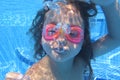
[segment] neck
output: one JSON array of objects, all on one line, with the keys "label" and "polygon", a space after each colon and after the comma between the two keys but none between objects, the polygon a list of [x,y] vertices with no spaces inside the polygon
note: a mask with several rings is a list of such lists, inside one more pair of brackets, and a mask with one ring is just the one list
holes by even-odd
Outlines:
[{"label": "neck", "polygon": [[73,67],[74,59],[73,57],[72,59],[62,62],[57,62],[49,58],[50,66],[53,67],[55,67],[53,68],[61,71],[65,71],[69,70]]},{"label": "neck", "polygon": [[49,58],[50,67],[52,71],[52,72],[55,76],[59,78],[59,77],[63,77],[70,74],[73,69],[74,58],[71,59],[67,61],[63,62],[56,62],[53,60]]}]

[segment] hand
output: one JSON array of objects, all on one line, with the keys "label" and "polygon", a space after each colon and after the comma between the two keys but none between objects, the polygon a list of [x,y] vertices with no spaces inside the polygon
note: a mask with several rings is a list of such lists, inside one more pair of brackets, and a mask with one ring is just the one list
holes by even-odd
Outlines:
[{"label": "hand", "polygon": [[6,75],[6,76],[5,80],[18,80],[22,79],[23,75],[19,73],[15,72],[8,72]]},{"label": "hand", "polygon": [[115,0],[89,0],[92,2],[98,5],[103,6],[107,6],[113,3]]}]

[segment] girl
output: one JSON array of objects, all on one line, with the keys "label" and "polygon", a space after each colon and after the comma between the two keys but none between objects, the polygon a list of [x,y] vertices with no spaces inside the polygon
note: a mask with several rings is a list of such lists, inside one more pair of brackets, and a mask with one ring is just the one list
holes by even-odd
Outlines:
[{"label": "girl", "polygon": [[[120,46],[120,36],[118,36],[120,28],[119,25],[120,17],[118,12],[115,6],[115,0],[109,0],[109,2],[105,0],[92,0],[88,3],[84,2],[84,0],[70,0],[62,1],[64,0],[59,0],[57,1],[53,1],[53,3],[46,3],[46,6],[38,12],[34,20],[31,28],[30,31],[32,34],[35,41],[35,52],[36,58],[41,57],[43,57],[40,61],[36,63],[26,72],[25,76],[29,76],[30,80],[85,80],[85,76],[86,72],[88,75],[87,79],[89,80],[93,80],[93,72],[91,66],[91,59],[93,59],[98,56],[102,55]],[[108,26],[108,35],[100,39],[93,43],[91,43],[90,38],[89,25],[88,21],[89,17],[94,16],[98,13],[96,9],[95,4],[97,4],[101,5],[106,17]],[[93,13],[89,13],[92,9]],[[56,6],[57,8],[53,7]],[[43,55],[48,54],[45,56]]]}]

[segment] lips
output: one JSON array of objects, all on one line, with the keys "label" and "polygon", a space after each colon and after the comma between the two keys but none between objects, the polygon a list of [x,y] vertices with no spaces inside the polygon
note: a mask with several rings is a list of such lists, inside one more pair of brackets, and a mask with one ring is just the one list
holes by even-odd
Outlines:
[{"label": "lips", "polygon": [[57,48],[53,48],[53,50],[59,54],[65,54],[65,49],[64,51],[63,47],[59,47]]}]

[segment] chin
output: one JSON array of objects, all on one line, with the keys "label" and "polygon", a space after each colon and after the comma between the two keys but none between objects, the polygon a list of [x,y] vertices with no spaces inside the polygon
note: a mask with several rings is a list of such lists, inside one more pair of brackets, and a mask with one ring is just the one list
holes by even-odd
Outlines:
[{"label": "chin", "polygon": [[[77,54],[78,53],[74,54],[76,53],[72,54],[74,53],[70,53],[66,51],[66,52],[62,54],[58,53],[53,50],[54,51],[52,51],[49,53],[48,54],[51,59],[56,62],[64,62],[69,61],[69,60],[74,58]],[[51,54],[50,55],[50,53],[51,53]]]},{"label": "chin", "polygon": [[54,59],[55,62],[65,62],[69,60],[70,59]]},{"label": "chin", "polygon": [[59,56],[55,57],[51,56],[51,59],[55,61],[56,62],[64,62],[68,61],[73,58],[75,57],[72,56],[66,56],[62,57],[64,56]]}]

